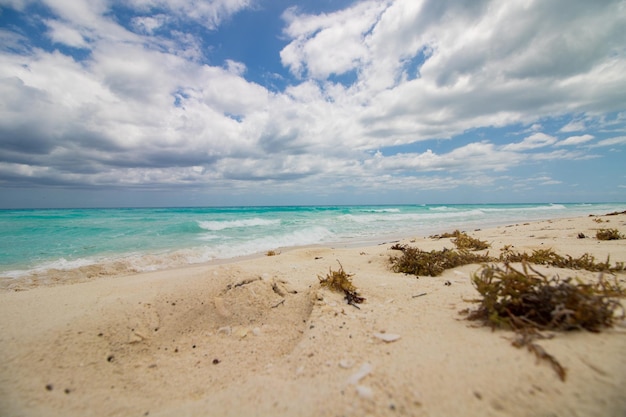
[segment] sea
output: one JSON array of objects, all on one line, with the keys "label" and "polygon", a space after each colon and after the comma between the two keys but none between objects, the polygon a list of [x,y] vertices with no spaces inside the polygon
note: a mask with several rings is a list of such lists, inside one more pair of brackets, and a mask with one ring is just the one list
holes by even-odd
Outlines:
[{"label": "sea", "polygon": [[626,203],[546,204],[495,204],[348,206],[229,207],[62,209],[38,209],[0,210],[0,277],[11,279],[54,271],[75,270],[89,266],[124,265],[124,270],[151,271],[265,253],[286,248],[312,245],[353,246],[382,243],[402,238],[427,236],[457,229],[469,231],[476,229],[521,222],[609,213],[626,209]]}]

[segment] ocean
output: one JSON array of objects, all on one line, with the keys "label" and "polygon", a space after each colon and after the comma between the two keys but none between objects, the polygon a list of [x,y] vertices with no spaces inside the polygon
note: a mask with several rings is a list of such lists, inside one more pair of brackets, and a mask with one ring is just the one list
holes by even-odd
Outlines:
[{"label": "ocean", "polygon": [[626,209],[625,203],[593,204],[512,204],[444,205],[351,206],[236,207],[79,209],[42,209],[0,210],[0,277],[15,278],[52,271],[74,270],[88,266],[123,265],[123,269],[138,271],[156,270],[262,253],[287,247],[314,245],[347,245],[374,244],[404,237],[426,236],[456,229],[467,230],[527,221],[606,213]]}]

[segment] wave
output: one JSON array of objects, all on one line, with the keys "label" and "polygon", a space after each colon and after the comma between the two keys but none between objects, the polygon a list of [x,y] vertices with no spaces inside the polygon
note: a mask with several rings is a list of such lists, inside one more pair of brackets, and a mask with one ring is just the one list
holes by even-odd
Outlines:
[{"label": "wave", "polygon": [[429,211],[456,211],[459,209],[453,208],[455,207],[441,206],[437,206],[433,207],[428,207]]},{"label": "wave", "polygon": [[404,213],[396,213],[386,214],[382,213],[364,214],[359,215],[355,214],[346,214],[338,217],[339,220],[361,224],[382,223],[398,223],[399,225],[405,222],[414,222],[427,221],[437,219],[459,219],[476,217],[486,215],[482,209],[471,209],[473,210],[459,211],[461,210],[447,211],[443,210],[432,212]]},{"label": "wave", "polygon": [[[321,243],[327,241],[332,241],[335,236],[329,229],[319,226],[313,226],[275,235],[265,236],[244,240],[221,238],[219,244],[210,243],[200,246],[142,253],[138,252],[113,255],[99,258],[81,258],[74,260],[68,260],[64,258],[40,264],[33,267],[0,272],[0,277],[27,282],[36,282],[42,285],[49,283],[54,284],[60,282],[80,282],[88,280],[95,276],[108,276],[139,272],[160,270],[213,261],[219,259],[227,259],[257,254],[278,248],[302,246]],[[207,241],[211,241],[214,235],[207,235]]]},{"label": "wave", "polygon": [[249,219],[236,220],[216,221],[197,221],[199,227],[206,230],[213,231],[218,231],[227,229],[238,228],[253,227],[266,226],[279,225],[282,221],[279,219],[272,219],[253,218]]},{"label": "wave", "polygon": [[4,277],[14,278],[18,278],[33,274],[44,274],[50,271],[64,271],[75,270],[100,263],[98,260],[91,258],[81,258],[73,260],[68,260],[64,258],[60,258],[56,260],[43,263],[29,269],[19,269],[0,272],[0,275]]},{"label": "wave", "polygon": [[557,210],[567,210],[567,206],[560,204],[551,204],[553,203],[545,205],[529,206],[500,207],[490,207],[480,208],[485,212],[515,212],[520,211],[524,212],[531,211]]},{"label": "wave", "polygon": [[367,209],[359,210],[359,212],[366,213],[400,213],[401,211],[400,209],[396,208],[383,208],[381,209]]}]

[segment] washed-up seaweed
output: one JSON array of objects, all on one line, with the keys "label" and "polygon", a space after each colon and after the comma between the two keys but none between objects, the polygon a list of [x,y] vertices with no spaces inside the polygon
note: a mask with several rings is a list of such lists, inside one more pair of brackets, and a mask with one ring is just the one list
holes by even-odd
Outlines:
[{"label": "washed-up seaweed", "polygon": [[434,235],[429,237],[433,239],[454,238],[452,242],[458,249],[462,249],[475,251],[487,249],[490,247],[490,244],[486,242],[472,237],[468,235],[464,232],[462,232],[457,229],[451,233],[447,232],[440,235]]},{"label": "washed-up seaweed", "polygon": [[596,232],[596,239],[601,240],[618,240],[626,238],[626,236],[622,235],[617,229],[601,229]]},{"label": "washed-up seaweed", "polygon": [[604,328],[612,327],[616,320],[624,319],[624,310],[619,300],[625,293],[616,280],[610,281],[602,275],[595,282],[587,283],[575,278],[560,279],[558,276],[549,278],[534,269],[524,260],[521,271],[506,263],[503,268],[497,265],[486,266],[479,272],[472,275],[472,283],[482,298],[475,300],[479,305],[477,309],[468,312],[468,319],[480,321],[494,328],[508,328],[516,331],[517,337],[513,343],[517,347],[525,346],[539,358],[548,361],[556,371],[561,380],[565,380],[566,371],[555,358],[534,342],[543,337],[540,331],[558,331],[585,330],[597,332]]},{"label": "washed-up seaweed", "polygon": [[365,298],[359,295],[357,288],[352,284],[352,277],[355,274],[349,274],[344,271],[343,266],[339,263],[340,268],[337,271],[329,270],[325,277],[318,276],[321,285],[332,290],[344,293],[347,303],[357,308],[360,308],[355,304],[359,304],[366,300]]},{"label": "washed-up seaweed", "polygon": [[405,245],[396,245],[391,248],[403,252],[398,256],[391,256],[389,260],[391,264],[391,269],[395,272],[408,274],[418,276],[439,276],[444,270],[468,264],[489,262],[492,258],[487,255],[476,254],[466,250],[456,250],[448,249],[427,251],[423,251],[418,248]]},{"label": "washed-up seaweed", "polygon": [[622,271],[626,268],[623,262],[618,262],[612,266],[609,258],[604,262],[597,262],[594,256],[586,253],[577,258],[567,255],[563,256],[558,254],[551,249],[541,249],[533,250],[532,253],[517,252],[512,250],[510,246],[505,246],[502,250],[498,260],[505,263],[523,262],[541,265],[553,266],[555,267],[590,271],[595,272],[617,272]]}]

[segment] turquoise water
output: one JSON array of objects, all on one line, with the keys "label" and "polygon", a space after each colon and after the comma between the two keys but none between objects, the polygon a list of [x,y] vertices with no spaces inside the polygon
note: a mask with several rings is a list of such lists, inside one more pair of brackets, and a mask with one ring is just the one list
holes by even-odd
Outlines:
[{"label": "turquoise water", "polygon": [[512,205],[439,205],[276,207],[87,209],[0,210],[0,276],[16,277],[50,269],[71,269],[83,266],[113,262],[123,262],[138,270],[152,270],[258,253],[285,247],[316,244],[350,244],[380,241],[391,237],[425,236],[458,228],[466,230],[515,222],[605,213],[625,209],[626,204],[534,204]]}]

